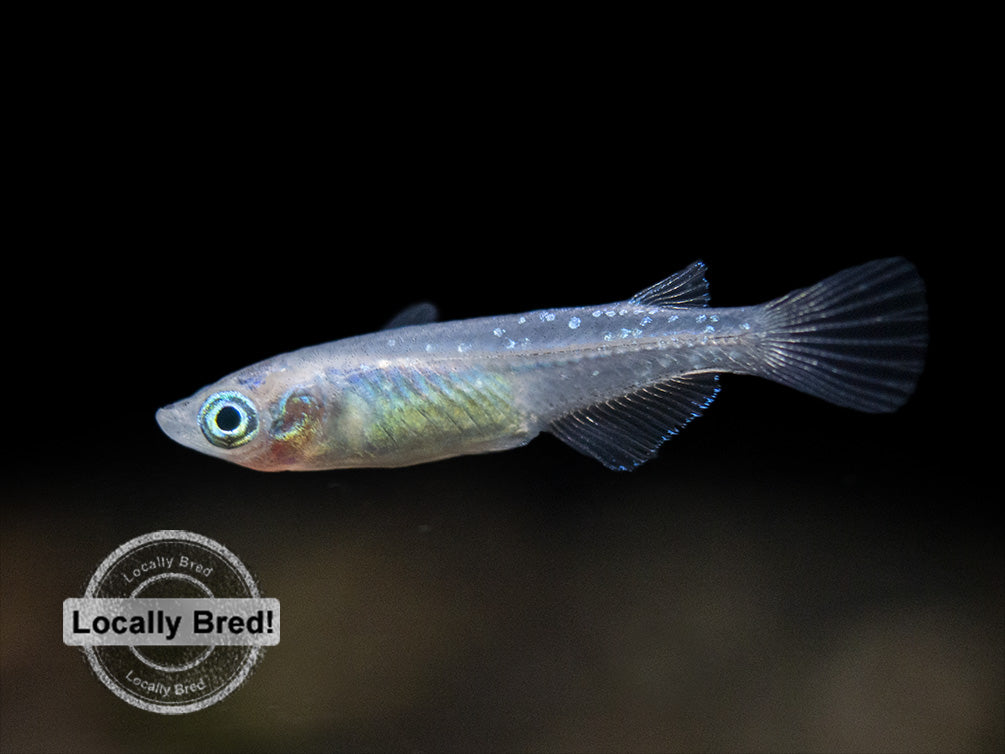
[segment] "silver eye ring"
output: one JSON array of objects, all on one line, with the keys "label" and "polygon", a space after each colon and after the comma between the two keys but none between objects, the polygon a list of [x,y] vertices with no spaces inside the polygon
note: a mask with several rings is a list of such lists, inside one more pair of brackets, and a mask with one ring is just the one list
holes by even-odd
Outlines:
[{"label": "silver eye ring", "polygon": [[199,426],[207,440],[215,446],[227,449],[238,447],[252,440],[258,429],[258,412],[250,399],[237,391],[222,391],[209,396],[203,404],[199,412]]}]

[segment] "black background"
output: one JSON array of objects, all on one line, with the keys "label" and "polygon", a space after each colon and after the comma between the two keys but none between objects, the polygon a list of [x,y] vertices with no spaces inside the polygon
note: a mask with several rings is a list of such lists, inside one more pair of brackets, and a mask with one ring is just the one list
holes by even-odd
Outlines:
[{"label": "black background", "polygon": [[[971,231],[986,205],[968,190],[981,109],[947,29],[879,19],[805,20],[801,33],[707,23],[612,26],[551,23],[546,34],[476,35],[399,49],[373,32],[348,49],[345,40],[274,45],[256,37],[224,45],[144,39],[92,47],[32,66],[45,86],[24,82],[12,213],[21,232],[10,240],[7,280],[7,436],[3,495],[2,740],[3,750],[745,750],[996,749],[1003,743],[1002,543],[981,456],[989,441],[975,430],[995,400],[980,371],[989,351],[965,340],[979,313],[971,291],[988,271]],[[155,410],[240,367],[287,350],[376,329],[408,303],[434,301],[445,319],[621,300],[700,257],[707,263],[713,306],[758,303],[870,258],[908,256],[927,281],[932,322],[929,362],[913,401],[893,416],[863,416],[754,379],[726,376],[717,402],[653,461],[632,474],[615,474],[546,436],[519,450],[397,470],[261,475],[173,445],[153,423]],[[98,562],[129,538],[163,528],[189,529],[230,547],[282,604],[283,636],[245,687],[214,708],[177,719],[132,710],[103,688],[58,634],[61,599],[79,595]]]}]

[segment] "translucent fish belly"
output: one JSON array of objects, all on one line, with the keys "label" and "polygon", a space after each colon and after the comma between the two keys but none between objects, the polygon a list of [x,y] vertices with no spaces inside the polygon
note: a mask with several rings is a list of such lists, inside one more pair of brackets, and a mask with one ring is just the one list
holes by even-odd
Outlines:
[{"label": "translucent fish belly", "polygon": [[426,367],[395,366],[357,370],[341,376],[342,410],[330,440],[342,455],[349,446],[362,464],[406,465],[467,453],[509,448],[522,444],[529,439],[526,420],[516,408],[510,379],[499,374],[472,368],[439,371]]}]

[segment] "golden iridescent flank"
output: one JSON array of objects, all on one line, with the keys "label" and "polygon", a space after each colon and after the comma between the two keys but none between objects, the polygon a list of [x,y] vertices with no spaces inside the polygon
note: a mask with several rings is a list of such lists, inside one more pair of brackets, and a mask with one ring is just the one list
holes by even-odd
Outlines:
[{"label": "golden iridescent flank", "polygon": [[508,383],[500,376],[475,370],[441,373],[412,367],[387,370],[361,370],[349,376],[347,381],[354,389],[347,405],[367,418],[361,424],[361,450],[374,456],[430,444],[458,447],[491,439],[501,434],[519,431],[521,417],[515,409]]}]

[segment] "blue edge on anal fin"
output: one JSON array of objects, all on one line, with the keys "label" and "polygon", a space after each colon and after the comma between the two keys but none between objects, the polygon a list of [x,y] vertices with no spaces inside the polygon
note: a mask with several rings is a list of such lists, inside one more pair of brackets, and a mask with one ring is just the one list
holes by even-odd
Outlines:
[{"label": "blue edge on anal fin", "polygon": [[641,389],[632,393],[575,411],[552,422],[548,430],[571,447],[601,462],[610,469],[626,471],[633,469],[654,457],[662,444],[695,418],[710,404],[718,392],[718,374],[698,374],[673,378]]}]

